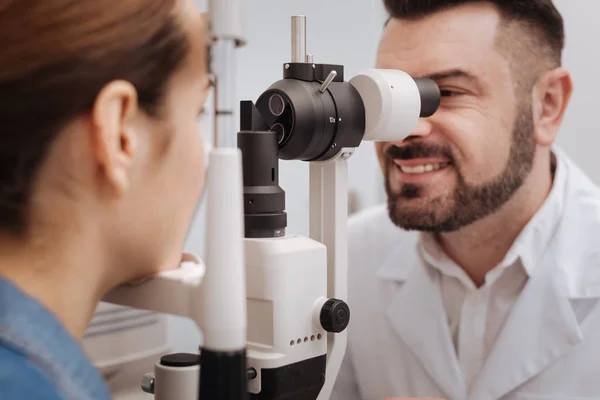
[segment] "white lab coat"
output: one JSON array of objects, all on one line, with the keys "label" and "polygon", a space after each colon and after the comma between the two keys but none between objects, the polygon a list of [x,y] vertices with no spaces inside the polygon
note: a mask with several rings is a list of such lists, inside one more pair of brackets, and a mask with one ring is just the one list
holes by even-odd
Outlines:
[{"label": "white lab coat", "polygon": [[417,252],[418,233],[402,231],[389,222],[386,208],[382,206],[362,213],[351,220],[349,231],[349,303],[351,314],[346,355],[331,400],[376,400],[388,397],[430,397],[454,400],[600,400],[600,254],[600,192],[584,174],[561,152],[557,153],[566,172],[566,185],[563,194],[563,214],[549,247],[521,294],[470,393],[466,389],[450,334],[435,274],[424,268]]}]

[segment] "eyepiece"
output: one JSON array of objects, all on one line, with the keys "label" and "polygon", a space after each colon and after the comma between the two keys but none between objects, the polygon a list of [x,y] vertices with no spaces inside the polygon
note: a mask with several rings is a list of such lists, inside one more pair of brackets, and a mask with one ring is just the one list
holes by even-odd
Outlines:
[{"label": "eyepiece", "polygon": [[421,105],[420,117],[424,118],[432,116],[437,110],[440,104],[441,96],[440,90],[437,84],[433,80],[425,78],[418,78],[414,80],[420,93]]}]

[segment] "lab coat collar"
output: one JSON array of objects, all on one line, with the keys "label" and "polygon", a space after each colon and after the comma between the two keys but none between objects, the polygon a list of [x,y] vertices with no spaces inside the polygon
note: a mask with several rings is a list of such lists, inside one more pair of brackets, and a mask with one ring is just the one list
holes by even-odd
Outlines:
[{"label": "lab coat collar", "polygon": [[[444,392],[447,399],[464,399],[466,394],[459,364],[457,360],[446,319],[440,292],[437,287],[437,277],[428,270],[422,267],[420,259],[416,251],[402,253],[398,248],[390,256],[378,273],[379,278],[390,282],[393,287],[391,300],[386,311],[387,317],[393,329],[421,363],[426,371]],[[400,259],[404,268],[397,266]]]},{"label": "lab coat collar", "polygon": [[[563,356],[574,346],[582,340],[582,332],[560,269],[553,257],[554,253],[549,251],[539,266],[539,271],[530,278],[506,324],[470,394],[467,392],[446,319],[436,274],[418,264],[419,260],[415,255],[412,264],[416,268],[393,269],[388,266],[380,270],[380,277],[390,279],[394,289],[386,313],[392,327],[399,337],[410,349],[426,371],[449,399],[497,400],[535,376]],[[401,260],[406,254],[396,254],[390,259]],[[405,274],[404,279],[400,279],[400,272]]]},{"label": "lab coat collar", "polygon": [[476,380],[469,398],[478,400],[489,399],[499,399],[537,375],[569,352],[569,350],[583,339],[582,332],[562,277],[561,269],[557,262],[553,251],[548,251],[537,267],[539,271],[530,278],[507,320],[480,374]]},{"label": "lab coat collar", "polygon": [[[589,254],[589,247],[581,245],[577,239],[567,240],[578,229],[594,230],[586,225],[580,203],[581,189],[588,190],[589,186],[575,166],[569,162],[560,163],[567,158],[558,151],[559,166],[557,170],[555,198],[546,207],[560,207],[563,211],[546,244],[539,260],[532,258],[528,262],[535,266],[535,272],[531,276],[512,312],[470,394],[466,390],[446,319],[436,274],[423,267],[417,245],[412,249],[400,246],[392,251],[378,272],[379,278],[393,285],[393,293],[386,312],[391,325],[401,340],[408,346],[427,372],[445,393],[448,399],[498,399],[535,376],[561,357],[582,340],[581,319],[574,310],[573,300],[596,301],[600,294],[600,273],[591,276],[600,266],[598,253]],[[594,285],[586,284],[590,277],[596,277]],[[577,269],[583,263],[590,264],[587,268]],[[559,186],[564,184],[566,188],[560,191]],[[537,238],[531,245],[538,245]]]}]

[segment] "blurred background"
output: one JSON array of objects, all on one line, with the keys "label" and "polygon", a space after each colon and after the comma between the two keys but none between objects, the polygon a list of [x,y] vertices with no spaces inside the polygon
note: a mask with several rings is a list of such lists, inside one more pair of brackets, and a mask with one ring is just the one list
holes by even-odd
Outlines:
[{"label": "blurred background", "polygon": [[[290,20],[292,15],[307,15],[307,52],[314,55],[315,62],[344,64],[346,81],[361,70],[373,67],[377,45],[386,16],[381,0],[245,0],[244,27],[248,44],[238,52],[237,81],[238,100],[255,100],[269,85],[282,78],[282,65],[290,59]],[[115,393],[115,400],[149,399],[138,389],[142,373],[153,371],[153,363],[165,352],[194,352],[201,341],[201,333],[193,323],[185,319],[159,315],[102,304],[91,325],[85,340],[86,351],[102,371]],[[567,37],[564,65],[572,72],[575,83],[575,92],[557,143],[599,184],[600,172],[596,143],[600,146],[595,117],[600,108],[595,99],[600,90],[596,61],[600,61],[600,54],[597,50],[596,38],[600,37],[600,25],[595,24],[600,7],[600,2],[588,0],[554,0],[565,20]],[[381,179],[372,144],[366,142],[349,161],[349,204],[351,213],[381,203],[385,199]],[[287,192],[288,232],[292,234],[308,235],[308,165],[297,162],[280,162],[280,185]],[[204,204],[200,205],[186,244],[186,251],[204,256]],[[212,129],[210,117],[199,122],[206,137],[210,141]],[[207,9],[207,0],[196,0],[202,11]],[[208,115],[212,103],[208,100]]]}]

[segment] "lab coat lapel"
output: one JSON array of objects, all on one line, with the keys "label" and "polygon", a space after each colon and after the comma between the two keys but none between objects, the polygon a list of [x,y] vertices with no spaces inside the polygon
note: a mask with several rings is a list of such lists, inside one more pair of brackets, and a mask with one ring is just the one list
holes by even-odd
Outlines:
[{"label": "lab coat lapel", "polygon": [[[429,271],[423,264],[415,251],[410,255],[406,253],[400,254],[393,254],[379,272],[380,278],[391,280],[394,286],[392,291],[391,302],[387,310],[387,316],[394,330],[400,338],[410,349],[430,376],[447,395],[447,400],[465,399],[464,383],[450,334],[437,281],[437,275]],[[399,262],[411,268],[404,268]]]},{"label": "lab coat lapel", "polygon": [[544,262],[537,266],[534,274],[529,280],[505,325],[480,375],[476,381],[469,399],[480,400],[499,399],[537,375],[567,353],[571,348],[582,340],[582,334],[568,294],[563,275],[553,259],[554,253],[548,252]]}]

